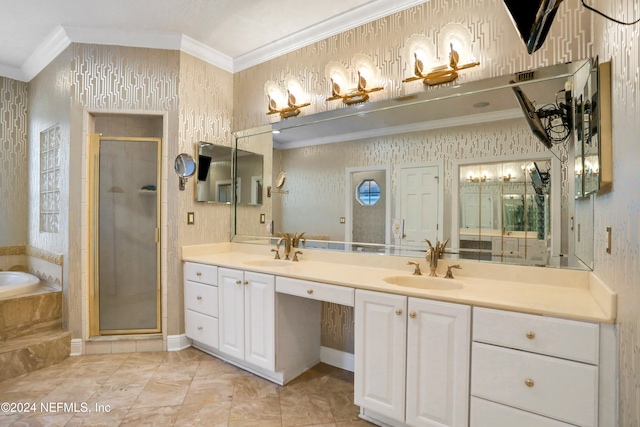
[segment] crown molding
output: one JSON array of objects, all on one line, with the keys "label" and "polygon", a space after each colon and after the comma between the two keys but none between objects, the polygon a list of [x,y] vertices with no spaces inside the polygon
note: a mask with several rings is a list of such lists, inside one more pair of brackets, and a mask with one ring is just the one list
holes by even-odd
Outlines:
[{"label": "crown molding", "polygon": [[29,82],[72,43],[111,45],[158,49],[177,50],[184,52],[231,73],[243,70],[296,50],[348,30],[423,3],[426,0],[379,0],[370,2],[352,9],[336,17],[329,19],[242,55],[233,58],[183,34],[177,33],[120,30],[58,26],[37,48],[19,69],[0,64],[0,74],[14,79]]},{"label": "crown molding", "polygon": [[[274,140],[274,148],[279,149],[289,149],[333,143],[357,140],[400,134],[453,127],[511,119],[523,117],[521,109],[510,109],[496,112],[484,113],[422,122],[396,126],[379,129],[373,129],[337,135],[333,135],[329,137],[322,137],[284,143],[279,143]],[[282,132],[286,132],[285,128]]]},{"label": "crown molding", "polygon": [[238,72],[283,55],[338,34],[368,23],[429,1],[430,0],[409,0],[405,1],[391,0],[378,0],[352,9],[340,15],[324,21],[249,52],[238,56],[234,58],[233,73]]},{"label": "crown molding", "polygon": [[233,58],[214,49],[202,43],[187,36],[182,35],[180,50],[228,72],[233,73]]},{"label": "crown molding", "polygon": [[49,35],[36,49],[29,57],[22,66],[21,70],[23,78],[22,80],[27,82],[34,78],[40,72],[71,44],[71,40],[62,26],[58,26]]}]

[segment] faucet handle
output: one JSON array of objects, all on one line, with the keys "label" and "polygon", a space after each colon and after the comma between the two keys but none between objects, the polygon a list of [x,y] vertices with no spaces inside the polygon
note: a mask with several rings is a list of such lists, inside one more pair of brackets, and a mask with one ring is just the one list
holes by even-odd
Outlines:
[{"label": "faucet handle", "polygon": [[273,259],[280,259],[279,251],[279,247],[278,249],[271,249],[271,252],[275,252],[275,258]]},{"label": "faucet handle", "polygon": [[463,268],[458,264],[454,264],[456,265],[451,265],[447,267],[447,271],[444,278],[453,279],[454,277],[451,270],[452,268],[461,269]]},{"label": "faucet handle", "polygon": [[292,260],[293,261],[295,262],[299,261],[298,256],[298,254],[302,255],[304,253],[300,251],[296,251],[294,252],[294,256]]},{"label": "faucet handle", "polygon": [[418,262],[410,261],[406,263],[408,264],[406,265],[414,265],[415,267],[415,271],[414,269],[413,275],[422,275],[419,264]]}]

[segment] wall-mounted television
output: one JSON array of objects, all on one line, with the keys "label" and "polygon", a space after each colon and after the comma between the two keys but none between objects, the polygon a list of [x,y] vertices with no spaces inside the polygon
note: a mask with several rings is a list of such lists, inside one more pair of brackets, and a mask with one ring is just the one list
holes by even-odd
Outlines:
[{"label": "wall-mounted television", "polygon": [[513,86],[512,88],[521,107],[528,124],[535,136],[548,148],[552,148],[552,142],[544,126],[538,113],[532,103],[520,88],[519,86]]},{"label": "wall-mounted television", "polygon": [[528,53],[531,54],[540,48],[545,40],[554,18],[558,7],[563,0],[503,0],[505,5],[516,28],[527,48]]}]

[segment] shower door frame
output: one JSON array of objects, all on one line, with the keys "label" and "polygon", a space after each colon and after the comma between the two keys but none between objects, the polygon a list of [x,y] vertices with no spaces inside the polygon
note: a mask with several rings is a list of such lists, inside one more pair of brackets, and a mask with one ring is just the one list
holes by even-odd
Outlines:
[{"label": "shower door frame", "polygon": [[[89,337],[120,335],[155,334],[162,332],[161,295],[161,238],[160,234],[161,216],[161,192],[162,138],[144,137],[112,137],[92,132],[89,139],[89,175],[90,180],[89,189],[89,243],[88,247],[89,253]],[[100,182],[99,178],[100,166],[100,144],[101,140],[129,142],[156,142],[156,154],[157,158],[156,169],[156,221],[155,234],[156,256],[156,327],[147,329],[100,330],[100,321],[99,256],[99,211],[100,203],[99,188]]]}]

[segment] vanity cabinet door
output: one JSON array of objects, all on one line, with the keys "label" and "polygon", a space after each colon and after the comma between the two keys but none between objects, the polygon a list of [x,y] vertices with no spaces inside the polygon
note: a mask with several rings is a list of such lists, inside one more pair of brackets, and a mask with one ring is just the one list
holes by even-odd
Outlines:
[{"label": "vanity cabinet door", "polygon": [[256,366],[271,371],[275,371],[275,281],[273,276],[269,275],[224,268],[218,268],[219,306],[219,351],[235,358],[243,360]]},{"label": "vanity cabinet door", "polygon": [[405,406],[406,315],[407,297],[404,296],[357,290],[355,302],[355,345],[354,396],[355,404],[380,414],[404,422]]},{"label": "vanity cabinet door", "polygon": [[471,307],[462,305],[414,298],[408,299],[407,339],[407,367],[406,422],[410,426],[447,427],[468,426],[470,346],[470,329]]},{"label": "vanity cabinet door", "polygon": [[219,316],[219,351],[242,360],[244,359],[244,320],[245,318],[244,313],[245,309],[244,304],[244,271],[222,268],[218,268]]},{"label": "vanity cabinet door", "polygon": [[275,371],[275,281],[273,276],[245,271],[243,284],[244,290],[244,321],[245,361],[270,371]]}]

